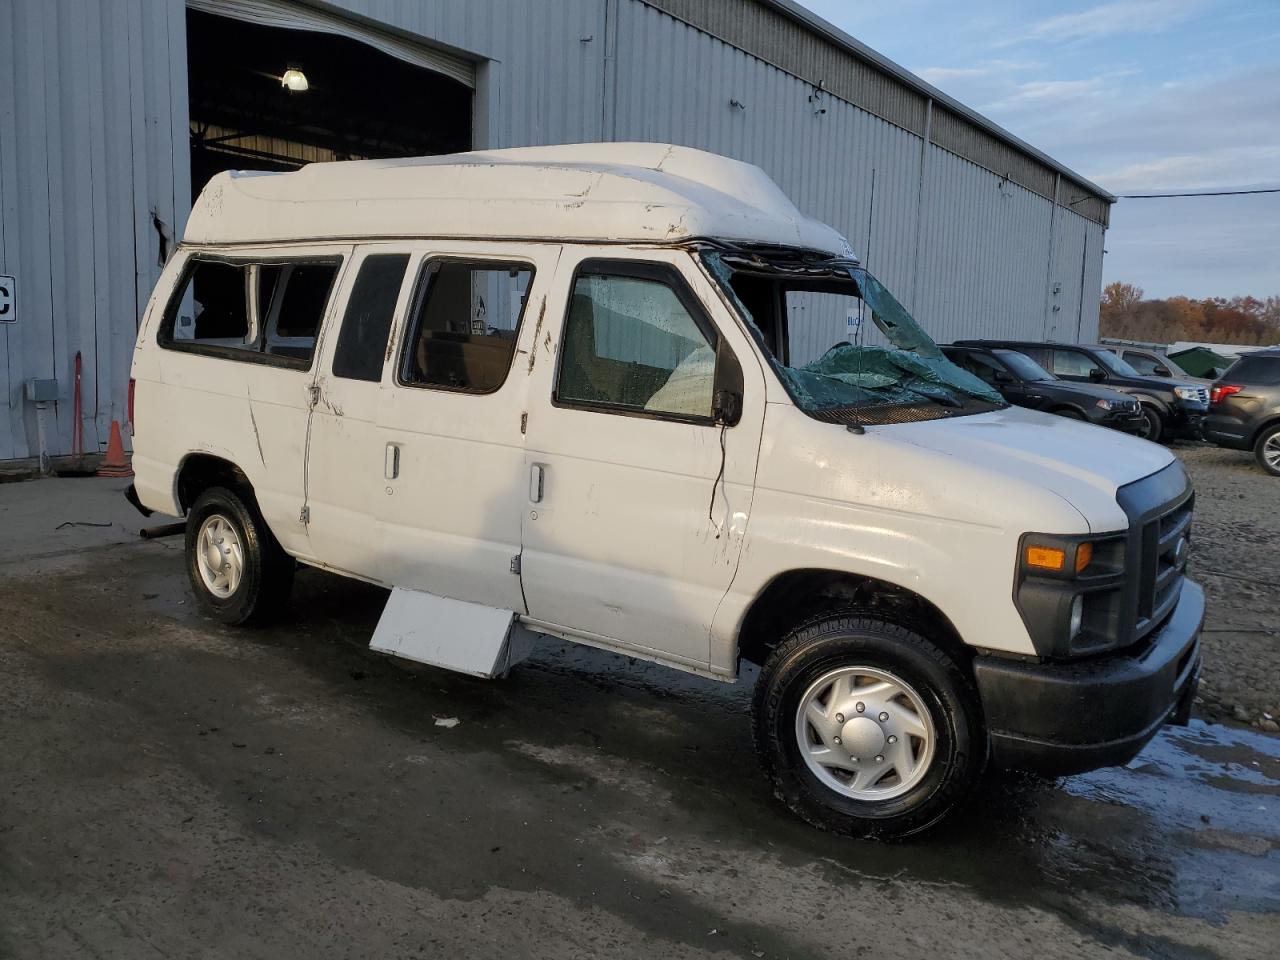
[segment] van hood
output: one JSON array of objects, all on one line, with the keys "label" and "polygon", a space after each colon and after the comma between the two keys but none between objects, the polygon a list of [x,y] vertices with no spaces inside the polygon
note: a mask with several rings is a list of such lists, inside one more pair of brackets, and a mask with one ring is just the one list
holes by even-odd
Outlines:
[{"label": "van hood", "polygon": [[1167,467],[1175,458],[1166,448],[1120,432],[1076,420],[1013,407],[987,413],[891,426],[877,431],[887,440],[911,444],[1049,489],[1077,508],[1093,526],[1095,517],[1115,512],[1117,489]]}]

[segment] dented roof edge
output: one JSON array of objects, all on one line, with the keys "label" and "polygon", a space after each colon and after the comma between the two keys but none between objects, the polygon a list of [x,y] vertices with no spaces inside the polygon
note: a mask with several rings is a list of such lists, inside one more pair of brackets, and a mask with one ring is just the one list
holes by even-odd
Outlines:
[{"label": "dented roof edge", "polygon": [[1009,131],[930,84],[900,65],[874,50],[794,0],[753,0],[761,5],[771,8],[893,78],[908,88],[930,99],[1012,147],[1032,158],[1109,204],[1115,204],[1117,197],[1097,184],[1018,137]]}]

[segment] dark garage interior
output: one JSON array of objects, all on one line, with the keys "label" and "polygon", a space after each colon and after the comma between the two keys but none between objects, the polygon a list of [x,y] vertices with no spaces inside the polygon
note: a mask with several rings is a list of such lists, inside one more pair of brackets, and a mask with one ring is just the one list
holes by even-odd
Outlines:
[{"label": "dark garage interior", "polygon": [[[430,155],[468,150],[472,143],[472,90],[454,79],[398,59],[356,39],[335,34],[272,27],[188,9],[186,16],[192,187],[193,200],[212,176],[226,169],[292,170],[312,161]],[[308,89],[295,92],[282,85],[282,75],[291,68],[304,72]]]}]

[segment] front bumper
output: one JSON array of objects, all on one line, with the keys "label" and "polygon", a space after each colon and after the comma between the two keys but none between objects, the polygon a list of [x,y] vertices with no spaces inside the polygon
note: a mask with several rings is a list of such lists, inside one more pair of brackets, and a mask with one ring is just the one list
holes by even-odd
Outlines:
[{"label": "front bumper", "polygon": [[1178,438],[1194,440],[1202,439],[1207,411],[1207,407],[1200,405],[1185,404],[1172,408],[1170,417],[1166,424],[1168,435],[1172,438]]},{"label": "front bumper", "polygon": [[1099,657],[1076,663],[1031,663],[984,656],[975,660],[975,673],[990,736],[992,762],[996,767],[1031,770],[1051,775],[1065,775],[1125,763],[1137,754],[1167,721],[1186,723],[1199,681],[1201,665],[1199,639],[1205,612],[1204,590],[1191,580],[1184,580],[1179,601],[1163,627],[1144,641],[1140,650]]},{"label": "front bumper", "polygon": [[1144,419],[1139,412],[1130,413],[1122,411],[1104,413],[1093,421],[1098,425],[1137,435],[1142,432],[1144,425]]}]

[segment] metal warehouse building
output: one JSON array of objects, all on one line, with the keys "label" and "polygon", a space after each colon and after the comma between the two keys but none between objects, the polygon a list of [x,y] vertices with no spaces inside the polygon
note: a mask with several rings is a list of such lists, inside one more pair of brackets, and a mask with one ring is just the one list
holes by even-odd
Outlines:
[{"label": "metal warehouse building", "polygon": [[[44,414],[49,452],[72,453],[78,353],[83,448],[92,454],[105,445],[111,421],[125,419],[129,364],[137,320],[201,185],[227,168],[290,169],[313,160],[429,154],[477,148],[607,140],[671,141],[722,153],[763,166],[807,213],[831,223],[849,237],[858,253],[939,340],[982,335],[1066,340],[1096,337],[1104,233],[1111,196],[788,0],[150,0],[4,0],[0,13],[0,460],[33,457],[39,448],[32,380],[57,380]],[[280,78],[292,67],[306,76],[306,92],[286,90]],[[844,335],[841,329],[821,334],[821,348]]]}]

